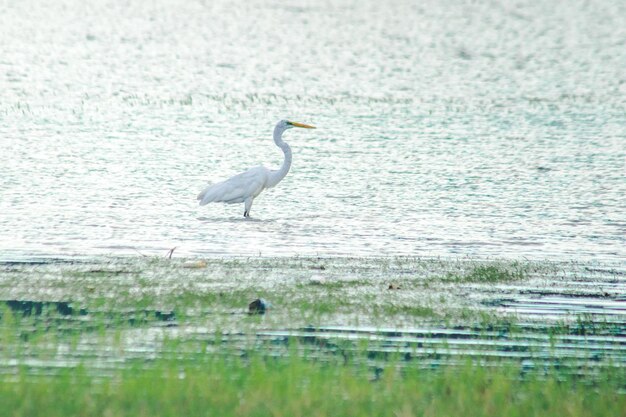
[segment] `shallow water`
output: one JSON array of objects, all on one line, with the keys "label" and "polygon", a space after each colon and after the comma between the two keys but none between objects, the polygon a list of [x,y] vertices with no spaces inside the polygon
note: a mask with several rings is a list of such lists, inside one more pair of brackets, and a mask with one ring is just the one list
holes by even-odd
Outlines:
[{"label": "shallow water", "polygon": [[[526,278],[509,282],[469,282],[444,280],[440,277],[463,275],[478,265],[476,261],[409,260],[326,258],[295,258],[209,259],[204,268],[189,268],[184,260],[135,257],[42,263],[0,261],[0,331],[5,349],[0,352],[0,375],[26,368],[35,373],[51,373],[83,363],[103,373],[141,361],[174,354],[180,357],[207,353],[245,355],[251,352],[280,356],[296,353],[323,360],[348,356],[375,369],[398,355],[403,364],[428,368],[463,363],[469,359],[489,365],[519,363],[529,369],[559,369],[576,374],[591,374],[603,367],[626,367],[626,304],[623,299],[626,292],[624,268],[596,268],[574,262],[526,264]],[[259,296],[272,304],[264,314],[249,315],[249,302]],[[395,307],[381,313],[380,306]],[[334,306],[321,310],[323,303]]]},{"label": "shallow water", "polygon": [[[395,255],[624,260],[626,253],[626,8],[622,2],[517,2],[513,5],[354,1],[329,2],[215,1],[87,2],[64,0],[48,4],[30,1],[4,4],[0,16],[0,259],[37,255],[163,253],[172,246],[183,255]],[[203,186],[258,164],[278,166],[282,156],[270,139],[274,123],[283,117],[319,126],[317,131],[293,130],[285,134],[295,153],[292,171],[278,187],[261,195],[254,203],[251,220],[242,219],[243,205],[198,207],[195,198]]]}]

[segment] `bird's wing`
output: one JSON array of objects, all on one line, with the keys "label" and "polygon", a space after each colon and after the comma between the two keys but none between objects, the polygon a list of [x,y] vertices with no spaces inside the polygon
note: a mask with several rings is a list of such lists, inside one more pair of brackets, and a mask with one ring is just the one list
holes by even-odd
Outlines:
[{"label": "bird's wing", "polygon": [[205,205],[211,202],[240,203],[250,196],[255,197],[262,191],[266,184],[269,170],[261,166],[259,166],[234,176],[227,180],[206,187],[196,198],[200,201],[200,205]]}]

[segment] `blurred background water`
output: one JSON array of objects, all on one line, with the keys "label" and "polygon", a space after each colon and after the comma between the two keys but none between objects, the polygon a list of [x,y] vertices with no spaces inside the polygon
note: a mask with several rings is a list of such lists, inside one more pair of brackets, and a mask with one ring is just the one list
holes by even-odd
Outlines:
[{"label": "blurred background water", "polygon": [[[389,1],[220,1],[168,0],[134,1],[1,1],[0,6],[0,258],[44,255],[162,253],[177,245],[176,255],[379,255],[456,256],[625,261],[626,253],[626,2],[616,1],[487,2]],[[273,126],[281,118],[317,125],[317,131],[291,130],[284,136],[295,152],[292,171],[280,185],[256,198],[250,220],[243,220],[243,205],[197,206],[196,195],[205,185],[259,164],[278,168],[283,156],[270,139]]]}]

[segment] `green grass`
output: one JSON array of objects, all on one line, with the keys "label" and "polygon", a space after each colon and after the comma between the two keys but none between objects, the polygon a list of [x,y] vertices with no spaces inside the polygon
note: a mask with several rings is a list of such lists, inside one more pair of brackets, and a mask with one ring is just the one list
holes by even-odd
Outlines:
[{"label": "green grass", "polygon": [[460,275],[448,274],[444,279],[444,281],[454,282],[485,283],[507,283],[524,279],[526,275],[523,268],[518,263],[513,263],[510,265],[505,266],[497,265],[482,265],[474,267],[469,273]]},{"label": "green grass", "polygon": [[468,363],[436,371],[413,368],[399,368],[393,363],[376,373],[364,367],[321,362],[293,357],[277,360],[256,356],[245,360],[206,354],[190,362],[166,359],[151,363],[137,363],[107,376],[94,376],[87,368],[69,369],[54,377],[34,377],[26,372],[0,377],[0,416],[24,417],[121,416],[247,416],[460,416],[620,416],[626,409],[626,395],[618,393],[616,386],[624,385],[624,377],[616,373],[608,373],[594,383],[572,377],[537,374],[524,374],[516,367],[482,367]]},{"label": "green grass", "polygon": [[373,316],[380,317],[410,316],[413,317],[422,317],[429,318],[436,317],[436,312],[431,306],[411,305],[403,305],[385,304],[380,306],[374,306],[371,308]]},{"label": "green grass", "polygon": [[[532,416],[547,415],[583,416],[624,415],[626,377],[618,372],[625,356],[615,340],[607,342],[614,349],[584,350],[590,359],[567,359],[558,350],[542,350],[539,345],[545,335],[553,346],[569,341],[567,335],[620,336],[623,327],[607,318],[581,314],[559,320],[519,316],[499,309],[500,300],[517,298],[525,286],[576,295],[607,297],[601,288],[572,284],[571,275],[587,276],[584,267],[508,262],[421,260],[417,258],[346,259],[295,258],[208,259],[206,268],[185,268],[184,260],[153,258],[111,258],[91,262],[8,266],[0,271],[0,299],[47,302],[41,315],[29,315],[0,302],[0,416],[369,416]],[[411,343],[392,335],[396,329],[455,330],[477,333],[461,343],[452,337],[417,333]],[[273,305],[266,315],[247,315],[247,303],[261,296]],[[383,329],[382,333],[332,335],[334,326]],[[522,360],[511,353],[523,352],[538,369],[530,373],[521,368]],[[57,310],[55,300],[69,303],[76,314],[64,315]],[[605,274],[594,278],[611,283],[615,278]],[[534,341],[527,347],[522,341],[527,335]],[[64,364],[79,359],[81,366]]]}]

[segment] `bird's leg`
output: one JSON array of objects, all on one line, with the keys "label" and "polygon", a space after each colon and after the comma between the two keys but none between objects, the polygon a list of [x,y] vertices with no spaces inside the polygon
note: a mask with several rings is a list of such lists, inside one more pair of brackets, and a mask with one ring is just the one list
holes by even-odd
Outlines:
[{"label": "bird's leg", "polygon": [[245,199],[244,217],[250,217],[250,210],[252,205],[253,199],[253,197],[249,197]]}]

